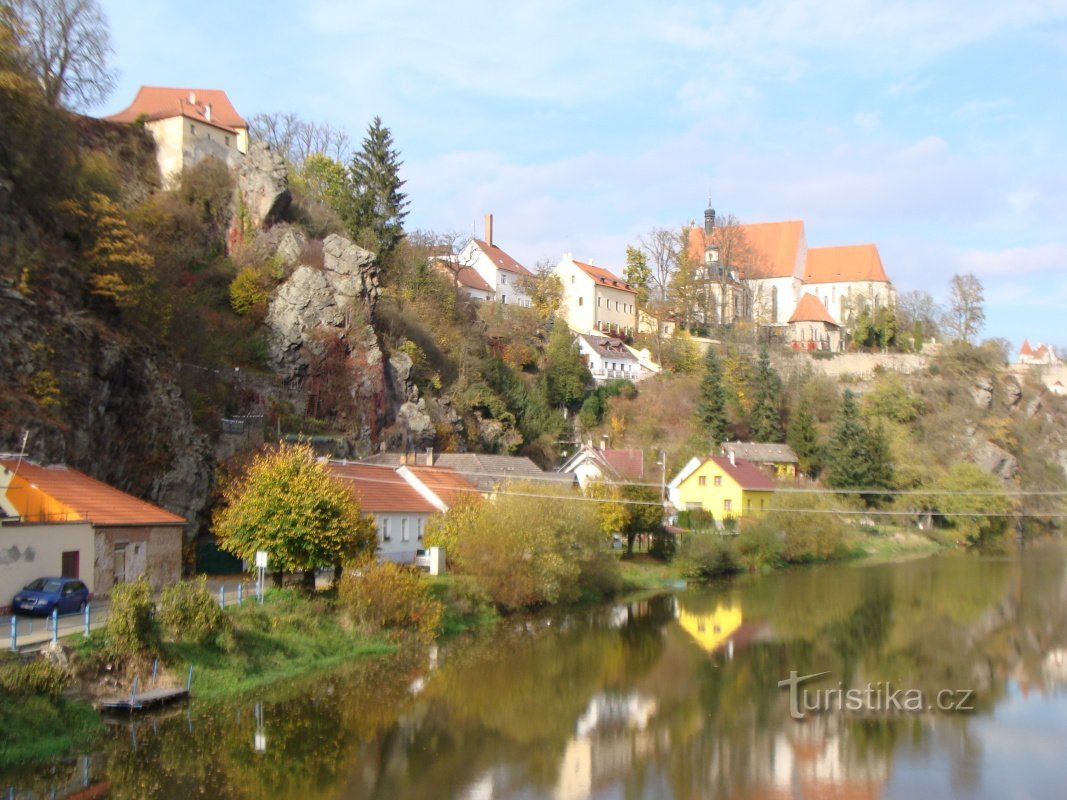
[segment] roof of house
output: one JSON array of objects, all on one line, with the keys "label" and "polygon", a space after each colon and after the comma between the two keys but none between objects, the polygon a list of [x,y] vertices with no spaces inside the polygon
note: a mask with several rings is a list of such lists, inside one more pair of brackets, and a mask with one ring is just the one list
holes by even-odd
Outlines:
[{"label": "roof of house", "polygon": [[1034,351],[1029,342],[1025,337],[1023,343],[1020,349],[1020,355],[1025,355],[1030,356],[1034,355]]},{"label": "roof of house", "polygon": [[743,442],[725,442],[722,447],[725,453],[733,452],[735,457],[756,463],[797,463],[798,459],[794,452],[788,445],[777,443]]},{"label": "roof of house", "polygon": [[435,459],[435,465],[450,467],[483,491],[489,491],[503,481],[552,481],[573,484],[574,476],[544,471],[527,457],[465,453],[442,453]]},{"label": "roof of house", "polygon": [[434,259],[435,267],[457,281],[459,285],[471,289],[488,293],[493,293],[492,287],[472,267],[460,265],[447,259]]},{"label": "roof of house", "polygon": [[808,250],[806,269],[803,279],[805,283],[855,282],[860,281],[889,283],[876,245],[871,244],[812,248]]},{"label": "roof of house", "polygon": [[743,489],[765,491],[771,491],[776,488],[775,483],[760,470],[754,463],[741,459],[735,459],[733,464],[728,456],[710,456],[705,458],[697,457],[692,458],[672,480],[669,485],[672,489],[677,488],[704,464],[711,460],[717,465]]},{"label": "roof of house", "polygon": [[135,497],[72,468],[61,465],[42,466],[23,459],[11,458],[0,458],[0,465],[10,474],[5,477],[7,499],[28,521],[46,521],[50,518],[34,509],[63,508],[68,519],[84,519],[96,526],[158,526],[185,525],[186,519],[154,504]]},{"label": "roof of house", "polygon": [[589,347],[603,357],[638,361],[637,357],[620,339],[593,334],[579,334],[579,338],[585,342]]},{"label": "roof of house", "polygon": [[392,467],[377,465],[328,462],[327,469],[335,477],[343,481],[358,501],[362,511],[369,513],[386,512],[435,513],[438,509],[420,493]]},{"label": "roof of house", "polygon": [[474,498],[481,498],[477,487],[451,468],[439,465],[430,467],[413,465],[405,467],[449,507]]},{"label": "roof of house", "polygon": [[533,274],[516,260],[495,244],[491,245],[482,240],[474,239],[473,242],[486,256],[490,258],[499,269],[529,277],[533,277]]},{"label": "roof of house", "polygon": [[612,476],[625,480],[641,480],[644,476],[643,450],[638,449],[616,449],[598,448],[588,444],[583,444],[558,470],[562,473],[572,473],[584,461],[590,460],[595,462]]},{"label": "roof of house", "polygon": [[806,246],[804,223],[798,219],[789,221],[745,224],[740,226],[750,247],[755,252],[756,262],[750,269],[751,273],[748,277],[759,279],[766,278],[793,277],[797,271],[801,249]]},{"label": "roof of house", "polygon": [[594,280],[597,285],[607,286],[631,293],[636,294],[636,289],[628,284],[622,279],[605,269],[586,263],[575,260],[572,262],[588,276]]},{"label": "roof of house", "polygon": [[152,121],[179,116],[192,119],[236,132],[240,128],[247,129],[248,124],[237,112],[224,91],[215,89],[194,89],[167,87],[142,86],[131,104],[125,109],[104,119],[109,121],[131,123],[141,119]]},{"label": "roof of house", "polygon": [[805,293],[801,298],[788,322],[792,323],[799,322],[825,322],[839,327],[839,323],[830,315],[825,306],[817,297],[809,293]]}]

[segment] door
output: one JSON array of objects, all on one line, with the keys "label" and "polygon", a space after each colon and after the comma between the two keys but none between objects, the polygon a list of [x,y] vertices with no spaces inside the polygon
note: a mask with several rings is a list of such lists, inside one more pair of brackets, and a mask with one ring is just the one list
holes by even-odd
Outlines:
[{"label": "door", "polygon": [[126,543],[114,545],[113,558],[113,580],[115,585],[125,582],[126,568]]},{"label": "door", "polygon": [[80,551],[68,551],[62,553],[62,569],[61,573],[62,577],[79,578],[80,555]]}]

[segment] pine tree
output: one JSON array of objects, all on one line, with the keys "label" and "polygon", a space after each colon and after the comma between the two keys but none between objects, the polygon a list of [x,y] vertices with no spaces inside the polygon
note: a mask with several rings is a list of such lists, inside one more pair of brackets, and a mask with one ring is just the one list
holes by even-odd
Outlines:
[{"label": "pine tree", "polygon": [[822,470],[822,449],[818,440],[818,435],[814,425],[814,420],[808,400],[803,398],[796,411],[791,417],[787,437],[787,442],[798,458],[798,466],[801,472],[813,478]]},{"label": "pine tree", "polygon": [[781,379],[771,365],[767,348],[762,348],[754,381],[753,399],[749,421],[750,432],[753,440],[761,442],[781,442],[783,437],[779,407],[782,390]]},{"label": "pine tree", "polygon": [[390,130],[382,124],[380,117],[376,116],[369,126],[360,151],[354,155],[349,166],[349,172],[355,195],[355,207],[349,224],[354,238],[373,244],[381,260],[391,253],[403,236],[403,222],[407,215],[408,197],[400,190],[406,182],[399,178],[399,169],[403,162],[399,161],[399,153],[394,147]]},{"label": "pine tree", "polygon": [[699,400],[696,411],[698,423],[701,427],[713,450],[717,451],[726,439],[726,396],[721,365],[713,348],[709,347],[705,356],[705,373],[701,382]]},{"label": "pine tree", "polygon": [[[863,423],[853,392],[846,390],[841,407],[834,419],[833,433],[827,455],[828,485],[837,489],[889,489],[892,484],[893,471],[886,438],[880,426],[871,430]],[[876,494],[863,495],[868,505],[873,505],[883,499]]]}]

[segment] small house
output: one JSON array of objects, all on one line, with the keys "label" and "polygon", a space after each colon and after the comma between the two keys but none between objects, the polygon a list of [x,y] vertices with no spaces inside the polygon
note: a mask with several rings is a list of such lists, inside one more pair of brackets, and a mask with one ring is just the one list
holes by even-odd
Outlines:
[{"label": "small house", "polygon": [[791,479],[796,477],[798,461],[797,456],[787,444],[775,443],[745,442],[727,442],[722,445],[723,455],[750,462],[761,468],[768,476],[778,479]]},{"label": "small house", "polygon": [[668,484],[668,499],[677,510],[702,510],[710,513],[717,522],[752,515],[759,516],[770,509],[776,484],[753,463],[728,456],[711,456],[702,458],[694,456]]}]

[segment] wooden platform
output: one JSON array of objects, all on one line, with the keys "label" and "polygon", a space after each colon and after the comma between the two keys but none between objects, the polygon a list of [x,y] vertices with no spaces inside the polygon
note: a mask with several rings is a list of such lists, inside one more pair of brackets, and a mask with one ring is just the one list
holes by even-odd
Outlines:
[{"label": "wooden platform", "polygon": [[149,690],[125,697],[114,697],[103,700],[100,704],[100,709],[106,711],[123,711],[133,713],[159,708],[188,698],[191,694],[187,688],[163,688]]}]

